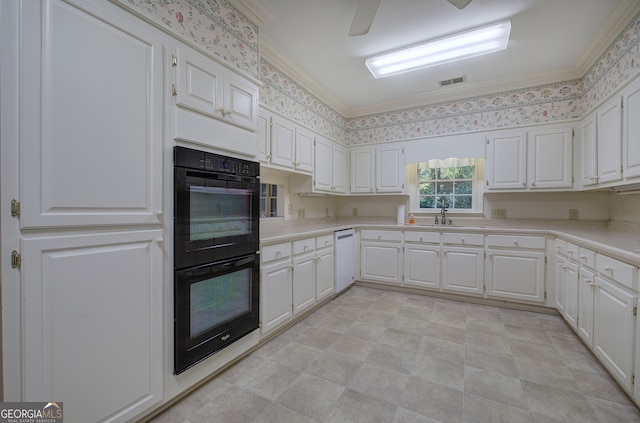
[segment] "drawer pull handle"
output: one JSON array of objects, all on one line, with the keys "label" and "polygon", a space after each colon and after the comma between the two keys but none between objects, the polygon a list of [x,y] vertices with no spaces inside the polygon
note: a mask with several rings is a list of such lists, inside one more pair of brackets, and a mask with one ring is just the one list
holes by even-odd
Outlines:
[{"label": "drawer pull handle", "polygon": [[461,243],[464,243],[465,242],[464,238],[461,238]]},{"label": "drawer pull handle", "polygon": [[613,272],[614,269],[613,268],[609,266],[606,266],[602,269],[608,272]]},{"label": "drawer pull handle", "polygon": [[588,285],[592,285],[593,284],[593,280],[589,279],[585,279],[585,283],[590,284]]},{"label": "drawer pull handle", "polygon": [[280,251],[276,251],[276,257],[282,255],[282,252]]},{"label": "drawer pull handle", "polygon": [[516,245],[518,244],[518,240],[517,239],[512,242]]},{"label": "drawer pull handle", "polygon": [[583,255],[580,256],[581,260],[583,260],[585,262],[587,261],[587,257]]}]

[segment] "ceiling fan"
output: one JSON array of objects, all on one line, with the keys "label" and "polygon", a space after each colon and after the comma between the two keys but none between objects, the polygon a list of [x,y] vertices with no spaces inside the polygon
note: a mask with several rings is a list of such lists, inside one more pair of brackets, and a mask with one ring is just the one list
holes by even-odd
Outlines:
[{"label": "ceiling fan", "polygon": [[[349,36],[355,36],[364,35],[368,33],[376,13],[378,7],[381,0],[360,0],[349,32]],[[445,0],[458,8],[462,9],[468,5],[472,0]]]}]

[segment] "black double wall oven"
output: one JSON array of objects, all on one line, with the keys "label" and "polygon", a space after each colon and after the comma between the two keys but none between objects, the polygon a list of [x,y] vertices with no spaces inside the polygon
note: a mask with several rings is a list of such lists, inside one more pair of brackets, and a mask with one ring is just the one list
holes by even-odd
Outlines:
[{"label": "black double wall oven", "polygon": [[181,147],[174,147],[174,347],[174,372],[178,374],[251,332],[259,327],[259,204],[260,194],[259,163]]}]

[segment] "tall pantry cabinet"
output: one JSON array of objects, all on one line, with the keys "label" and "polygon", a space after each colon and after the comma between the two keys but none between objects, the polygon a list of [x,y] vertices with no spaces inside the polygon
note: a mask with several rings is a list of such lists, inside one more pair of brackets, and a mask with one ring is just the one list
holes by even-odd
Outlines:
[{"label": "tall pantry cabinet", "polygon": [[162,400],[163,391],[163,210],[162,206],[163,118],[163,47],[157,31],[111,3],[80,0],[69,2],[51,0],[18,2],[2,0],[2,11],[2,155],[2,233],[3,369],[5,401],[64,401],[65,422],[126,421]]}]

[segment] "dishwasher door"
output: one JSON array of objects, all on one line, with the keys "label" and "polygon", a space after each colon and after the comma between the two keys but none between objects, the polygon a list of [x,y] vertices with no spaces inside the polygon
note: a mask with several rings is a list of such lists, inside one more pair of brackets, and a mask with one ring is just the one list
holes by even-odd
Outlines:
[{"label": "dishwasher door", "polygon": [[335,286],[334,293],[337,294],[349,287],[355,280],[355,241],[353,228],[334,232],[334,247],[335,245],[334,256]]}]

